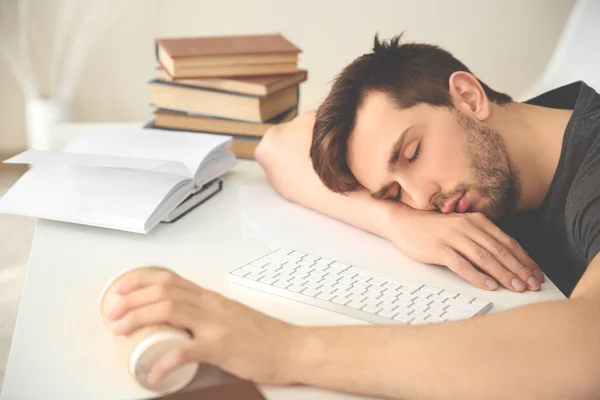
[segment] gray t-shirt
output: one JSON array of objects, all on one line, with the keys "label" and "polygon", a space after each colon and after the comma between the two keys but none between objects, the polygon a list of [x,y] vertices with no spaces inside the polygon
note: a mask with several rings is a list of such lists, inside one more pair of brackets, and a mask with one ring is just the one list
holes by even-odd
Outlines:
[{"label": "gray t-shirt", "polygon": [[590,262],[600,251],[600,95],[583,82],[576,82],[548,92],[526,102],[530,104],[559,109],[571,109],[573,112],[565,131],[559,163],[548,192],[540,208],[533,212],[524,212],[509,216],[498,222],[498,226],[517,240],[563,293],[569,296]]}]

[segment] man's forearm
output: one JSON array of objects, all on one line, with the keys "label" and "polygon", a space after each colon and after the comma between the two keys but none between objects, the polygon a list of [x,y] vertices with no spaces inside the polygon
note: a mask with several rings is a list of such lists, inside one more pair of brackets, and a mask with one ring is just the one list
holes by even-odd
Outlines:
[{"label": "man's forearm", "polygon": [[597,303],[584,299],[542,303],[504,312],[479,317],[469,320],[422,326],[371,326],[316,328],[298,328],[292,359],[289,364],[288,381],[344,391],[406,399],[587,399],[600,397],[598,379],[595,372],[600,371],[600,341],[594,332],[598,332]]}]

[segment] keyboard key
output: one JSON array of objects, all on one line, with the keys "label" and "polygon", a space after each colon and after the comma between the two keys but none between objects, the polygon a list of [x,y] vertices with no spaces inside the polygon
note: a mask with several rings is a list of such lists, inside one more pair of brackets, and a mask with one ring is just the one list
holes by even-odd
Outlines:
[{"label": "keyboard key", "polygon": [[383,302],[379,305],[382,309],[383,310],[393,310],[399,307],[391,303],[388,303],[384,301],[381,301]]},{"label": "keyboard key", "polygon": [[[322,284],[324,285],[320,287],[321,292],[322,292],[330,293],[336,290],[334,287],[328,285]],[[323,283],[322,281],[321,283]]]},{"label": "keyboard key", "polygon": [[248,279],[256,281],[262,278],[262,275],[261,275],[257,273],[250,273],[244,277],[247,279]]},{"label": "keyboard key", "polygon": [[264,277],[258,281],[264,283],[268,284],[272,284],[276,282],[277,280],[276,278],[270,277]]},{"label": "keyboard key", "polygon": [[399,283],[393,282],[388,282],[383,285],[384,288],[393,290],[398,289],[401,285]]},{"label": "keyboard key", "polygon": [[378,314],[377,313],[382,310],[379,307],[371,305],[368,305],[361,309],[364,311],[367,312],[374,314]]},{"label": "keyboard key", "polygon": [[413,313],[411,313],[411,316],[416,319],[422,319],[424,320],[428,315],[428,314],[422,311],[413,311]]},{"label": "keyboard key", "polygon": [[[382,295],[387,295],[395,297],[397,297],[402,293],[392,289],[385,289],[382,293],[384,294]],[[385,288],[385,285],[384,286]]]},{"label": "keyboard key", "polygon": [[443,303],[447,298],[443,296],[437,294],[433,294],[428,298],[431,299],[431,300],[439,303]]},{"label": "keyboard key", "polygon": [[301,259],[304,261],[309,261],[314,263],[315,262],[319,259],[319,257],[311,255],[306,255]]},{"label": "keyboard key", "polygon": [[358,281],[353,285],[356,287],[360,287],[367,288],[371,286],[368,282],[360,280],[356,280]]},{"label": "keyboard key", "polygon": [[239,269],[232,272],[230,272],[234,275],[243,277],[244,276],[248,274],[250,272],[245,271],[241,269]]},{"label": "keyboard key", "polygon": [[313,288],[308,288],[303,291],[302,290],[302,294],[313,297],[317,296],[317,295],[321,292]]},{"label": "keyboard key", "polygon": [[280,274],[276,271],[275,271],[268,270],[264,272],[263,271],[262,276],[267,277],[275,277],[279,275]]},{"label": "keyboard key", "polygon": [[292,285],[293,284],[300,285],[304,285],[308,282],[304,279],[299,278],[295,278],[291,280]]},{"label": "keyboard key", "polygon": [[346,277],[342,277],[339,281],[338,279],[338,283],[348,284],[350,285],[354,285],[357,281],[352,278]]},{"label": "keyboard key", "polygon": [[279,288],[283,288],[284,289],[290,286],[291,284],[290,282],[279,280],[278,280],[274,283],[274,287],[275,286]]},{"label": "keyboard key", "polygon": [[471,304],[475,305],[481,308],[482,309],[490,305],[490,302],[485,300],[480,299],[476,299],[472,301]]},{"label": "keyboard key", "polygon": [[348,289],[349,292],[357,294],[362,294],[366,293],[367,290],[361,287],[359,287],[353,286],[352,288]]},{"label": "keyboard key", "polygon": [[409,287],[401,286],[400,288],[396,289],[398,292],[407,294],[411,295],[419,289],[413,287]]},{"label": "keyboard key", "polygon": [[410,281],[409,280],[401,279],[403,280],[398,280],[397,283],[399,283],[403,286],[401,287],[410,288],[416,290],[422,287],[423,285],[419,283]]},{"label": "keyboard key", "polygon": [[416,297],[412,295],[404,293],[399,296],[398,295],[398,299],[400,299],[412,302]]},{"label": "keyboard key", "polygon": [[393,318],[397,313],[391,310],[387,309],[383,309],[377,314],[379,315],[386,318]]},{"label": "keyboard key", "polygon": [[295,292],[302,292],[305,288],[304,286],[296,284],[293,284],[286,289]]},{"label": "keyboard key", "polygon": [[338,296],[338,297],[333,298],[331,301],[336,304],[345,305],[351,301],[347,298]]},{"label": "keyboard key", "polygon": [[331,260],[323,258],[319,258],[316,262],[316,264],[326,265],[329,266],[332,262],[333,264],[333,260]]},{"label": "keyboard key", "polygon": [[421,291],[420,289],[413,293],[414,297],[415,296],[422,298],[428,298],[431,294],[425,291]]},{"label": "keyboard key", "polygon": [[317,296],[317,298],[328,301],[334,298],[335,296],[332,294],[327,292],[323,292]]},{"label": "keyboard key", "polygon": [[332,286],[334,287],[334,288],[347,291],[352,288],[352,286],[347,284],[338,283]]},{"label": "keyboard key", "polygon": [[376,306],[382,303],[380,300],[374,299],[365,299],[364,298],[363,303],[370,305]]},{"label": "keyboard key", "polygon": [[438,316],[434,316],[430,315],[425,319],[429,322],[433,323],[437,323],[444,322],[445,320],[445,319]]},{"label": "keyboard key", "polygon": [[348,296],[348,297],[350,300],[363,301],[368,299],[363,296],[359,294],[353,293]]},{"label": "keyboard key", "polygon": [[292,257],[297,257],[301,258],[305,256],[306,256],[306,254],[298,251],[293,251],[293,252],[289,254]]},{"label": "keyboard key", "polygon": [[276,277],[280,280],[282,280],[289,281],[294,278],[291,275],[281,274]]},{"label": "keyboard key", "polygon": [[360,274],[355,275],[354,278],[355,280],[360,281],[366,282],[367,281],[371,278],[370,277],[366,275],[362,274],[358,273]]},{"label": "keyboard key", "polygon": [[427,305],[417,304],[411,304],[413,305],[409,306],[409,309],[416,311],[425,311],[429,308]]},{"label": "keyboard key", "polygon": [[456,302],[466,303],[470,303],[474,298],[469,296],[463,295],[465,294],[459,294],[454,300],[458,301]]},{"label": "keyboard key", "polygon": [[417,297],[413,302],[414,304],[425,305],[429,305],[431,302],[432,301],[424,298]]},{"label": "keyboard key", "polygon": [[413,317],[409,315],[399,313],[395,316],[393,318],[394,320],[402,322],[407,324],[414,319],[413,318]]},{"label": "keyboard key", "polygon": [[461,309],[467,311],[471,311],[476,312],[482,309],[478,306],[474,304],[461,302],[456,299],[449,299],[444,303],[450,306],[450,308],[457,309]]},{"label": "keyboard key", "polygon": [[378,285],[372,283],[370,287],[369,288],[370,291],[376,291],[380,293],[381,293],[385,290],[382,286]]},{"label": "keyboard key", "polygon": [[248,272],[253,273],[259,274],[265,271],[264,268],[260,267],[244,266],[242,269]]},{"label": "keyboard key", "polygon": [[426,312],[432,316],[441,316],[445,311],[445,310],[437,308],[432,308],[430,307]]},{"label": "keyboard key", "polygon": [[444,290],[439,294],[442,296],[448,298],[454,298],[459,295],[458,294],[458,293],[446,290]]},{"label": "keyboard key", "polygon": [[350,301],[346,306],[356,309],[360,309],[364,307],[366,305],[360,301],[352,300],[354,301]]},{"label": "keyboard key", "polygon": [[378,278],[372,278],[368,281],[373,285],[376,285],[380,286],[387,282],[386,281],[382,279]]},{"label": "keyboard key", "polygon": [[343,277],[345,277],[352,278],[357,275],[357,274],[350,271],[344,271],[339,274]]},{"label": "keyboard key", "polygon": [[393,302],[396,306],[404,307],[403,306],[407,307],[412,304],[412,300],[398,299]]},{"label": "keyboard key", "polygon": [[442,291],[442,289],[430,286],[424,285],[426,286],[421,287],[421,289],[419,290],[423,291],[428,292],[428,293],[437,295],[441,293]]},{"label": "keyboard key", "polygon": [[269,263],[263,267],[264,269],[269,270],[276,271],[282,268],[281,266],[276,264]]},{"label": "keyboard key", "polygon": [[314,282],[320,282],[322,279],[322,277],[317,275],[310,274],[305,278],[307,281]]},{"label": "keyboard key", "polygon": [[381,293],[374,291],[372,291],[368,290],[364,295],[365,297],[372,298],[377,298],[381,296]]},{"label": "keyboard key", "polygon": [[297,263],[300,267],[305,267],[313,269],[314,262],[312,261],[307,261],[303,260]]},{"label": "keyboard key", "polygon": [[415,319],[411,320],[409,324],[412,325],[424,325],[429,323],[426,319],[422,318],[413,318]]},{"label": "keyboard key", "polygon": [[331,293],[339,297],[347,297],[351,295],[351,293],[345,290],[337,289]]},{"label": "keyboard key", "polygon": [[316,289],[322,286],[320,283],[312,281],[308,281],[304,286],[308,288],[315,289]]},{"label": "keyboard key", "polygon": [[395,310],[398,314],[402,314],[409,315],[413,312],[413,310],[407,307],[401,306],[399,308],[398,306]]},{"label": "keyboard key", "polygon": [[383,296],[379,297],[380,300],[387,303],[392,303],[397,300],[395,296],[385,295],[381,295]]}]

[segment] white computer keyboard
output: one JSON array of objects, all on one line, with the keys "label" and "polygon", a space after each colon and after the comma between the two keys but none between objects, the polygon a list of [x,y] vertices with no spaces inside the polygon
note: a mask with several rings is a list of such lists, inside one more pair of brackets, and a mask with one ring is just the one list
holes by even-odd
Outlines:
[{"label": "white computer keyboard", "polygon": [[387,280],[377,276],[371,271],[333,260],[323,258],[288,249],[279,249],[230,272],[229,276],[231,281],[270,293],[343,314],[372,323],[381,324],[407,324],[414,325],[464,319],[485,313],[492,308],[492,302],[447,290],[401,279]]}]

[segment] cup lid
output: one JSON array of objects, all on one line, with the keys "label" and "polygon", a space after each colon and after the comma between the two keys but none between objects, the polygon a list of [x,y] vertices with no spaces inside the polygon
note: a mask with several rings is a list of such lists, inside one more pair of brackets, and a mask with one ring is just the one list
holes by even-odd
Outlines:
[{"label": "cup lid", "polygon": [[198,363],[189,363],[181,366],[174,370],[160,381],[155,384],[150,384],[146,379],[147,375],[150,371],[154,363],[160,359],[167,352],[186,341],[190,340],[190,335],[186,332],[174,328],[171,330],[158,331],[142,340],[135,348],[131,355],[129,365],[129,373],[143,387],[154,392],[163,393],[168,393],[176,391],[184,387],[191,382],[196,374],[198,367]]}]

